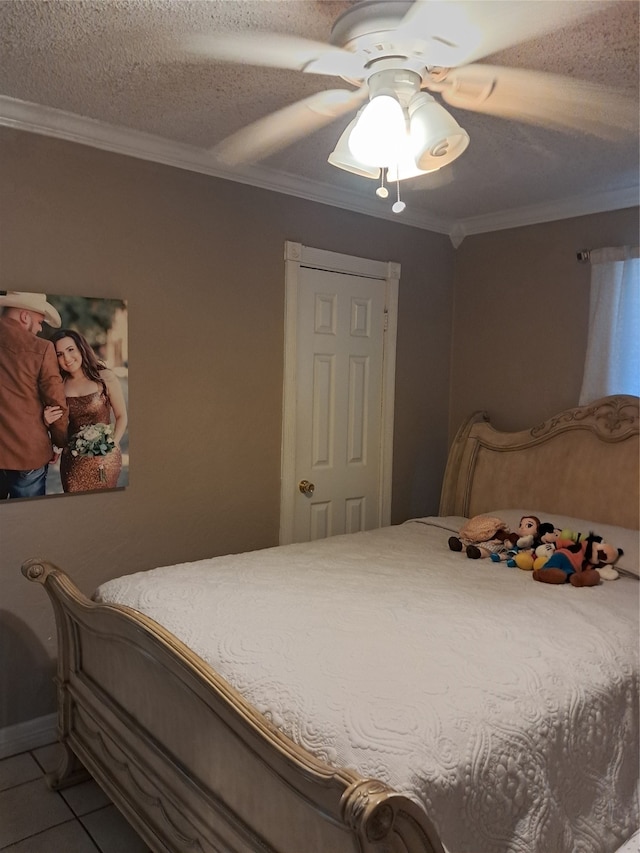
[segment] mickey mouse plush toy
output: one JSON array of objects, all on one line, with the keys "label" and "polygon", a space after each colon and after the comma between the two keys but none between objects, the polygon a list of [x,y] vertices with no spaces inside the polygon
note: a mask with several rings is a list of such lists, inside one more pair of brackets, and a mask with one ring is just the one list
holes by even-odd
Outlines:
[{"label": "mickey mouse plush toy", "polygon": [[575,542],[568,540],[558,539],[556,549],[542,568],[533,571],[533,580],[554,584],[561,584],[569,582],[576,587],[594,586],[600,583],[600,574],[597,569],[607,565],[612,566],[623,553],[621,548],[616,549],[607,543],[602,542],[602,538],[590,532],[588,537],[583,541]]}]

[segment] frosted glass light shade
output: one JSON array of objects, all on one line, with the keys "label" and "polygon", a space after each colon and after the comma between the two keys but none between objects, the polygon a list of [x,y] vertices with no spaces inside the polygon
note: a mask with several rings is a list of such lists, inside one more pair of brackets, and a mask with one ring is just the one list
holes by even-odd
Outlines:
[{"label": "frosted glass light shade", "polygon": [[408,108],[410,119],[410,134],[412,149],[417,167],[423,170],[432,171],[450,163],[462,154],[469,144],[469,137],[467,133],[445,109],[426,93],[418,93],[412,99]]},{"label": "frosted glass light shade", "polygon": [[350,135],[348,145],[353,157],[361,163],[372,166],[386,167],[397,161],[397,153],[406,142],[407,135],[405,117],[400,103],[389,95],[382,94],[374,97],[364,109]]},{"label": "frosted glass light shade", "polygon": [[376,180],[380,177],[380,168],[375,166],[369,166],[359,162],[353,157],[348,144],[349,137],[355,126],[359,116],[352,120],[341,135],[333,152],[331,152],[328,158],[328,162],[333,165],[344,170],[360,176]]},{"label": "frosted glass light shade", "polygon": [[437,171],[438,166],[427,170],[418,167],[412,154],[409,139],[396,164],[388,166],[387,173],[387,181],[392,182],[405,180],[435,171]]}]

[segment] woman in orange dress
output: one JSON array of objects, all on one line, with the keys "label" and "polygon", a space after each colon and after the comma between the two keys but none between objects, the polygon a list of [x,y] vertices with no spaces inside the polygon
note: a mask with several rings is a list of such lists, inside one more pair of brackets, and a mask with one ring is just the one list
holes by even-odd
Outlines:
[{"label": "woman in orange dress", "polygon": [[[74,330],[61,329],[52,336],[69,408],[69,444],[63,449],[60,470],[61,478],[64,492],[92,491],[99,489],[111,489],[116,487],[122,464],[122,458],[119,445],[127,427],[127,411],[123,392],[117,376],[98,359],[90,345],[82,335]],[[74,450],[74,437],[82,430],[91,426],[108,427],[114,446],[104,455],[84,455]],[[57,411],[48,406],[44,413],[45,421],[49,423],[56,419]],[[93,430],[96,435],[105,430]],[[84,434],[91,438],[91,430]]]}]

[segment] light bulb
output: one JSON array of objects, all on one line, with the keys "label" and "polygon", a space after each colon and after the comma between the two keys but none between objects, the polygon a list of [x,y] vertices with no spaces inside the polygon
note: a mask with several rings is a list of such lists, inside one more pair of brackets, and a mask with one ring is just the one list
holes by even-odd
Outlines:
[{"label": "light bulb", "polygon": [[350,135],[348,144],[351,153],[358,161],[371,166],[389,166],[397,162],[398,152],[406,143],[407,135],[405,117],[400,103],[389,95],[379,95],[374,97],[364,109],[353,130]]},{"label": "light bulb", "polygon": [[403,201],[397,200],[392,206],[392,210],[393,212],[398,214],[404,211],[406,207],[406,205]]},{"label": "light bulb", "polygon": [[376,195],[380,198],[385,199],[388,197],[389,193],[387,188],[383,186],[381,186],[376,189]]}]

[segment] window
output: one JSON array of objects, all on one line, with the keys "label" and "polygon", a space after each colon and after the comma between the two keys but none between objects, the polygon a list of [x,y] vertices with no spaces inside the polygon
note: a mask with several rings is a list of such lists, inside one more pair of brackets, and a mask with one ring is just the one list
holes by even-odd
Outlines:
[{"label": "window", "polygon": [[591,271],[589,329],[583,383],[579,401],[581,405],[611,394],[628,394],[640,396],[640,255],[638,247],[593,249],[590,253]]}]

